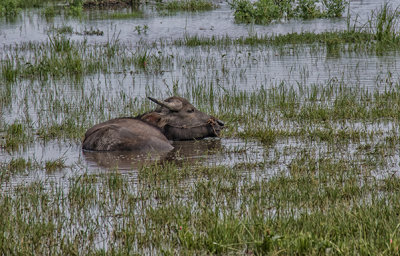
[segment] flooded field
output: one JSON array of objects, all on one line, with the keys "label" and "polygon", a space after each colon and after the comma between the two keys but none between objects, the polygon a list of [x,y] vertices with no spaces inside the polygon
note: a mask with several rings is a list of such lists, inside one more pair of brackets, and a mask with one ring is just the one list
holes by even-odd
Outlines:
[{"label": "flooded field", "polygon": [[[217,2],[208,11],[169,11],[159,3],[141,3],[131,8],[74,8],[73,1],[43,3],[37,8],[22,8],[16,15],[0,17],[0,216],[9,216],[0,220],[0,254],[124,254],[224,254],[346,254],[397,254],[400,243],[398,213],[400,206],[399,148],[400,106],[400,24],[399,1],[358,1],[344,2],[343,16],[334,18],[280,19],[264,25],[239,23],[235,20],[233,7],[225,1]],[[164,99],[174,95],[185,97],[200,110],[224,121],[226,127],[219,138],[173,142],[174,149],[168,153],[138,155],[130,152],[82,152],[81,144],[86,130],[95,124],[117,117],[137,116],[156,107],[146,96]]]}]

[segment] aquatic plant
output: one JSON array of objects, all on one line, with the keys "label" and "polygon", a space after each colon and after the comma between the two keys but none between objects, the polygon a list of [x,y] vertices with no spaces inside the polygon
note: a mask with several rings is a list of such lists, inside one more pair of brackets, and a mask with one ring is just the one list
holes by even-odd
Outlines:
[{"label": "aquatic plant", "polygon": [[146,34],[148,29],[148,25],[142,25],[144,26],[137,25],[134,30],[140,35],[141,33]]},{"label": "aquatic plant", "polygon": [[48,19],[52,18],[56,16],[56,11],[54,7],[55,6],[49,6],[45,8],[43,12],[43,16],[44,15],[46,19]]},{"label": "aquatic plant", "polygon": [[[11,217],[0,219],[0,233],[4,236],[2,241],[11,236],[18,239],[0,243],[0,251],[27,253],[34,247],[36,253],[56,252],[62,254],[73,252],[81,254],[111,253],[117,251],[122,254],[153,252],[188,254],[200,253],[221,254],[253,253],[258,254],[278,253],[283,250],[288,253],[321,254],[328,252],[350,254],[362,251],[372,253],[395,252],[399,240],[395,215],[399,207],[399,177],[390,177],[377,180],[369,176],[370,166],[365,161],[362,169],[354,160],[326,156],[318,157],[313,149],[305,149],[295,155],[283,172],[268,178],[252,178],[252,175],[261,175],[260,169],[271,168],[271,163],[241,164],[230,166],[207,166],[185,163],[180,166],[170,162],[145,166],[139,170],[137,179],[131,181],[128,176],[115,171],[110,171],[103,174],[82,174],[71,177],[66,185],[69,189],[62,189],[53,181],[49,186],[39,181],[17,187],[0,198],[0,214]],[[63,243],[58,243],[61,232]]]},{"label": "aquatic plant", "polygon": [[[74,31],[72,27],[70,26],[64,25],[66,26],[57,27],[59,28],[54,28],[54,31],[58,34],[72,34]],[[59,42],[60,41],[65,41],[63,42],[68,43],[65,37],[63,37],[55,38],[55,37],[53,38],[57,40],[54,40],[50,38],[49,39],[54,42],[55,41]]]},{"label": "aquatic plant", "polygon": [[311,32],[292,33],[275,35],[258,35],[245,37],[233,38],[226,36],[219,37],[215,36],[209,37],[191,36],[187,36],[183,38],[174,40],[174,44],[178,46],[188,46],[192,47],[199,46],[218,46],[241,45],[266,45],[281,46],[289,44],[310,44],[314,43],[327,44],[331,43],[340,44],[351,44],[356,46],[358,45],[369,44],[369,48],[373,46],[375,35],[372,33],[365,31],[335,31],[333,32],[329,31],[316,34]]},{"label": "aquatic plant", "polygon": [[215,9],[217,6],[212,1],[208,0],[172,0],[174,1],[169,1],[163,2],[161,1],[157,3],[157,9],[160,11],[205,11]]},{"label": "aquatic plant", "polygon": [[68,0],[68,6],[66,6],[66,14],[69,15],[73,16],[77,16],[77,17],[82,15],[83,9],[83,4],[84,0]]},{"label": "aquatic plant", "polygon": [[32,0],[28,1],[20,0],[0,0],[0,16],[14,17],[23,9],[35,7],[36,8],[41,7],[45,4],[51,0]]},{"label": "aquatic plant", "polygon": [[287,0],[283,1],[271,0],[259,0],[255,1],[245,0],[233,0],[230,4],[234,12],[235,21],[239,23],[269,24],[274,20],[297,18],[306,19],[334,17],[341,17],[347,4],[346,0],[321,0],[323,1],[315,0]]},{"label": "aquatic plant", "polygon": [[141,0],[110,0],[84,0],[83,2],[83,6],[85,9],[94,8],[114,8],[134,6],[138,6],[139,5]]},{"label": "aquatic plant", "polygon": [[48,172],[53,172],[57,170],[60,170],[66,167],[64,159],[60,158],[55,160],[50,160],[46,161],[44,165],[44,169]]},{"label": "aquatic plant", "polygon": [[17,121],[11,124],[6,125],[5,130],[6,132],[0,144],[0,148],[4,148],[8,151],[15,151],[29,144],[33,139],[31,132],[33,132],[29,129],[28,129],[27,125],[28,119],[25,123],[21,123]]},{"label": "aquatic plant", "polygon": [[33,165],[32,160],[30,159],[27,160],[23,158],[16,158],[12,159],[2,167],[12,173],[17,173],[25,171],[30,169]]},{"label": "aquatic plant", "polygon": [[19,13],[21,9],[19,6],[19,0],[0,0],[0,16],[9,16],[7,17],[15,16]]},{"label": "aquatic plant", "polygon": [[10,58],[6,58],[8,59],[4,59],[2,64],[1,67],[1,75],[4,81],[7,82],[14,82],[16,79],[18,75],[18,71],[13,60]]},{"label": "aquatic plant", "polygon": [[143,18],[144,16],[144,15],[143,11],[133,9],[128,12],[114,12],[109,14],[102,17],[100,18],[105,19],[126,19],[139,18]]},{"label": "aquatic plant", "polygon": [[298,17],[302,19],[308,19],[319,18],[323,17],[323,13],[322,10],[315,4],[319,1],[317,0],[298,0],[297,6],[294,9],[295,17]]},{"label": "aquatic plant", "polygon": [[[0,127],[0,143],[2,158],[0,165],[0,216],[8,216],[0,219],[0,253],[7,255],[130,255],[134,254],[175,255],[267,255],[283,254],[322,255],[326,254],[363,255],[398,255],[400,243],[398,213],[400,209],[400,179],[398,175],[400,111],[400,87],[397,73],[389,69],[397,64],[398,45],[395,23],[387,9],[385,16],[375,12],[370,25],[342,31],[329,31],[318,34],[305,32],[282,35],[237,37],[217,37],[187,36],[173,41],[141,42],[137,44],[125,43],[116,36],[103,43],[72,40],[67,33],[51,35],[44,41],[6,45],[1,48]],[[227,123],[221,139],[211,141],[217,145],[194,157],[176,151],[165,159],[155,160],[128,171],[113,168],[105,170],[85,161],[79,147],[85,130],[95,123],[119,116],[133,116],[151,109],[144,95],[162,96],[176,94],[188,98],[203,111],[211,112]],[[347,81],[344,71],[356,77],[362,65],[348,66],[334,70],[342,55],[355,56],[363,64],[367,58],[377,58],[381,69],[367,86],[364,78]],[[293,80],[265,79],[257,73],[270,72],[262,67],[288,59],[292,60],[285,75],[297,78]],[[307,79],[307,63],[295,62],[305,56],[319,67],[330,74],[315,84]],[[382,57],[376,54],[377,45],[382,45]],[[386,63],[385,55],[396,56]],[[189,150],[193,153],[196,144],[191,144]]]},{"label": "aquatic plant", "polygon": [[[237,22],[249,23],[264,24],[268,24],[273,20],[277,20],[283,17],[284,13],[282,8],[281,10],[281,5],[277,4],[272,0],[263,0],[257,1],[253,3],[248,0],[236,0],[231,3],[231,8],[234,9],[234,15],[236,23]],[[287,4],[285,0],[281,3]]]},{"label": "aquatic plant", "polygon": [[381,8],[377,10],[373,10],[370,17],[368,21],[370,27],[375,33],[375,38],[380,42],[387,43],[391,43],[399,39],[399,32],[398,27],[400,23],[400,12],[398,7],[394,9],[392,6],[387,3],[385,3]]},{"label": "aquatic plant", "polygon": [[326,11],[324,16],[328,18],[341,17],[342,17],[347,5],[348,5],[348,1],[344,0],[322,0],[322,2],[324,6]]}]

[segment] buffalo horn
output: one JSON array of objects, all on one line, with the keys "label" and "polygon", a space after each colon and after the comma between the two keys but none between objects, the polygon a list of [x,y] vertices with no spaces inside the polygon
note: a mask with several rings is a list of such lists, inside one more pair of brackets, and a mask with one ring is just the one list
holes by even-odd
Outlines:
[{"label": "buffalo horn", "polygon": [[149,99],[155,103],[161,106],[163,106],[167,108],[172,111],[179,111],[182,107],[182,103],[180,102],[171,102],[161,101],[151,97],[148,97],[148,99]]}]

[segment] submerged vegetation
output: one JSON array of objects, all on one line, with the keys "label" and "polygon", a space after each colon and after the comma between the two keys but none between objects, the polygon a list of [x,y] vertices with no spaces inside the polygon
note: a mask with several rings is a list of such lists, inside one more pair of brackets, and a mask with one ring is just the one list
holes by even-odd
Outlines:
[{"label": "submerged vegetation", "polygon": [[[4,45],[0,51],[0,215],[8,218],[0,218],[0,255],[133,255],[137,254],[174,255],[218,254],[223,255],[326,255],[399,255],[400,235],[398,213],[400,209],[400,177],[398,172],[400,143],[400,78],[396,69],[399,59],[399,11],[386,4],[379,10],[373,11],[362,26],[349,23],[346,30],[319,33],[305,32],[271,36],[259,35],[236,38],[189,36],[172,40],[147,41],[152,26],[132,24],[130,34],[147,39],[135,44],[120,39],[117,31],[102,43],[96,41],[97,37],[76,39],[78,33],[103,35],[98,28],[80,29],[68,24],[50,29],[50,33],[46,40]],[[87,128],[96,123],[122,116],[135,116],[155,107],[145,96],[164,98],[176,94],[188,99],[201,110],[216,116],[227,124],[220,138],[190,142],[188,151],[178,148],[169,155],[147,161],[118,152],[118,156],[101,152],[90,159],[89,152],[81,152],[81,140]],[[323,1],[325,6],[343,3],[339,1]],[[298,1],[309,5],[317,1]],[[279,1],[289,5],[293,1]]]}]

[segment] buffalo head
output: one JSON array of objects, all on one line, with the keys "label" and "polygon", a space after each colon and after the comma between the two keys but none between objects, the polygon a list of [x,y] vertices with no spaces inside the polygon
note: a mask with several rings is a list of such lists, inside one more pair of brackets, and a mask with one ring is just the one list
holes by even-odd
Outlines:
[{"label": "buffalo head", "polygon": [[219,136],[220,131],[224,128],[224,123],[214,117],[204,113],[195,108],[194,106],[185,99],[180,97],[175,96],[164,100],[158,100],[148,96],[148,98],[159,106],[154,111],[144,114],[139,118],[160,128],[166,137],[170,140],[188,140]]}]

